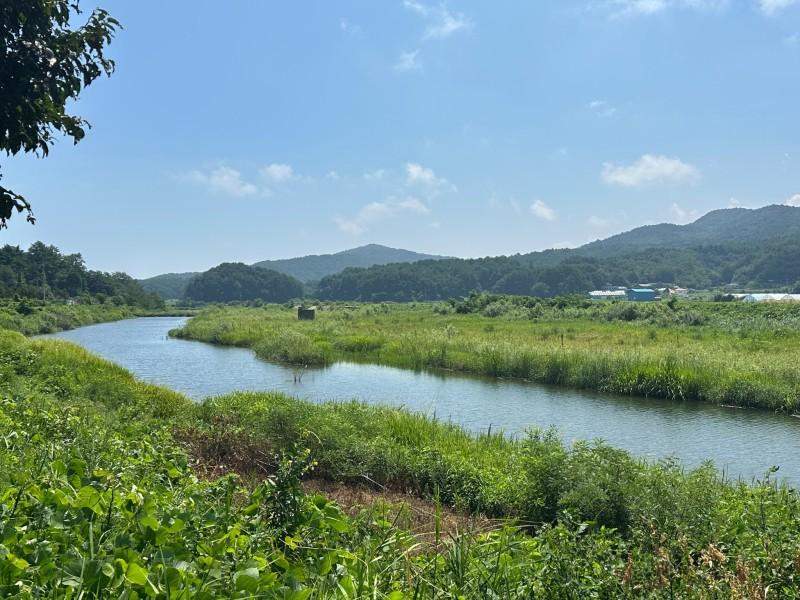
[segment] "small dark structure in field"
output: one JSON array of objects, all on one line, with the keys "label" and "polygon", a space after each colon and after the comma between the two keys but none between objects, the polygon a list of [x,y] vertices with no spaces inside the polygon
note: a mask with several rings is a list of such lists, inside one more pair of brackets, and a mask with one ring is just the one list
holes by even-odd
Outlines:
[{"label": "small dark structure in field", "polygon": [[308,320],[312,321],[315,320],[316,313],[317,307],[315,306],[309,307],[305,307],[301,306],[297,308],[298,314],[298,320]]}]

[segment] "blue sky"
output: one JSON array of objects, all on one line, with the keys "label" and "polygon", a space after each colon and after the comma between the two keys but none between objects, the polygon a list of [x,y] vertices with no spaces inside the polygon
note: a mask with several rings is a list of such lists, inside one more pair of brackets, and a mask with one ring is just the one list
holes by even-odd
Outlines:
[{"label": "blue sky", "polygon": [[716,208],[800,202],[800,0],[590,0],[519,2],[380,0],[133,2],[110,0],[101,3],[125,26],[109,49],[118,71],[85,91],[75,108],[94,125],[81,144],[59,143],[48,158],[18,157],[1,160],[4,184],[27,195],[39,220],[34,228],[15,218],[0,242],[25,245],[38,239],[84,255],[90,267],[147,276],[168,271],[201,270],[227,260],[253,261],[338,250],[373,242],[425,252],[462,256],[496,255],[575,245],[650,222],[686,222]]}]

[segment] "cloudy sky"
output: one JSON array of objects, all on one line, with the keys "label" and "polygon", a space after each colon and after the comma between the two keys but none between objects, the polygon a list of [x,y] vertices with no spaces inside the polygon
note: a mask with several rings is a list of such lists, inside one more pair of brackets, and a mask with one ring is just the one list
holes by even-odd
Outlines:
[{"label": "cloudy sky", "polygon": [[125,25],[111,47],[118,72],[86,90],[76,109],[94,124],[86,139],[74,147],[64,140],[45,160],[21,157],[1,160],[4,184],[28,196],[40,221],[34,228],[15,218],[0,242],[26,245],[38,239],[84,255],[90,267],[147,276],[163,272],[205,269],[225,260],[249,261],[334,251],[373,242],[425,252],[462,256],[495,255],[577,245],[646,223],[690,221],[711,209],[800,202],[800,0],[652,0],[432,1],[412,0],[171,2],[107,0],[103,5]]}]

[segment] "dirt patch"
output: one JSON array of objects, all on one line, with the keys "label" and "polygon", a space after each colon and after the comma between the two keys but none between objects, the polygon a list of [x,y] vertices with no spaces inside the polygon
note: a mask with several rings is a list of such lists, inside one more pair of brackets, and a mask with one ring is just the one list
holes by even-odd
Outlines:
[{"label": "dirt patch", "polygon": [[[437,506],[435,502],[400,491],[383,487],[378,484],[343,484],[316,477],[302,482],[306,492],[320,494],[335,502],[350,516],[385,521],[410,532],[422,543],[446,542],[462,534],[486,532],[499,527],[501,523],[482,516],[457,511],[447,506]],[[246,483],[256,484],[274,472],[275,466],[274,458],[265,447],[240,436],[234,442],[223,427],[213,427],[214,434],[193,429],[184,429],[175,432],[175,436],[184,446],[191,459],[192,468],[199,477],[206,479],[215,479],[230,473],[238,473]]]},{"label": "dirt patch", "polygon": [[400,492],[387,489],[376,489],[361,485],[349,485],[318,479],[312,479],[304,482],[304,487],[307,492],[321,494],[337,503],[350,517],[368,516],[390,522],[394,525],[410,532],[421,542],[434,543],[438,539],[444,542],[466,533],[472,534],[489,531],[500,526],[500,522],[489,519],[481,515],[473,515],[456,511],[446,506],[437,507],[434,502]]}]

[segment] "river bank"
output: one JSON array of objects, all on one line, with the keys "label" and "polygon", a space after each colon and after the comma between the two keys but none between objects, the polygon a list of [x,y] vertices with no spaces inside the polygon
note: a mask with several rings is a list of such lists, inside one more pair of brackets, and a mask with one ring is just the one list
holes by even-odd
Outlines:
[{"label": "river bank", "polygon": [[695,401],[792,413],[800,409],[800,372],[795,359],[800,351],[800,331],[797,307],[766,307],[779,314],[767,313],[763,307],[733,306],[722,303],[688,303],[688,308],[620,306],[547,308],[534,314],[493,317],[485,314],[456,314],[444,304],[335,306],[318,312],[315,322],[299,321],[292,310],[277,306],[258,308],[223,307],[207,309],[172,334],[176,337],[250,348],[265,359],[301,365],[323,365],[342,360],[373,363],[413,369],[437,369],[524,380],[623,395]]},{"label": "river bank", "polygon": [[[0,453],[0,506],[14,526],[4,540],[0,592],[19,593],[19,582],[33,594],[76,588],[96,595],[130,590],[142,595],[277,595],[281,597],[359,598],[554,597],[709,597],[762,597],[768,588],[796,594],[796,550],[800,545],[800,500],[795,492],[769,481],[752,485],[726,483],[709,466],[686,472],[673,462],[651,464],[596,442],[566,446],[553,435],[539,432],[517,442],[497,435],[471,436],[459,428],[396,408],[369,407],[359,403],[316,405],[279,394],[234,394],[195,404],[178,394],[138,381],[125,371],[65,342],[27,340],[18,334],[1,332],[0,436],[8,442]],[[438,503],[499,516],[489,530],[461,532],[444,541],[435,522],[428,542],[386,518],[395,513],[377,504],[351,518],[321,496],[304,494],[299,482],[313,470],[316,478],[347,483],[372,481]],[[225,464],[227,473],[240,472],[250,484],[229,476],[198,480],[196,467]]]},{"label": "river bank", "polygon": [[68,304],[60,302],[43,302],[29,300],[25,301],[0,303],[0,329],[15,331],[29,336],[46,334],[63,331],[98,323],[110,322],[139,317],[162,316],[194,316],[199,311],[193,310],[173,309],[153,310],[115,304]]},{"label": "river bank", "polygon": [[773,466],[780,466],[779,477],[800,486],[800,466],[790,459],[800,452],[800,420],[784,414],[761,410],[743,410],[706,403],[612,395],[567,387],[441,371],[405,369],[361,362],[336,362],[324,367],[302,367],[258,359],[252,350],[169,337],[167,332],[186,323],[184,318],[142,318],[95,325],[47,336],[68,340],[126,368],[143,380],[177,390],[198,402],[239,391],[279,393],[320,404],[358,399],[371,405],[401,408],[441,421],[455,423],[474,435],[502,432],[511,437],[525,436],[526,429],[555,427],[568,445],[577,440],[603,439],[606,443],[652,461],[676,457],[688,468],[698,467],[709,458],[728,478],[748,480],[761,478]]}]

